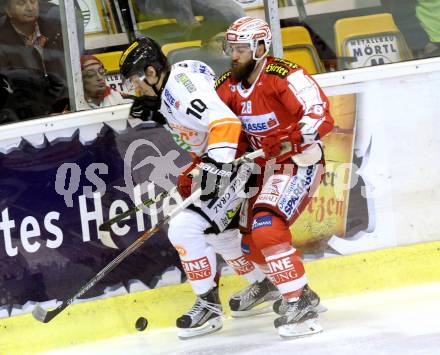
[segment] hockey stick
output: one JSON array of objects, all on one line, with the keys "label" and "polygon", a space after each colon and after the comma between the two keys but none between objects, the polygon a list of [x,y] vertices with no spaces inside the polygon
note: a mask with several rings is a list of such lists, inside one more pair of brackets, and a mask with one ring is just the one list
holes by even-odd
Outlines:
[{"label": "hockey stick", "polygon": [[[192,194],[154,226],[140,235],[139,237],[114,259],[109,263],[74,294],[67,299],[63,300],[61,304],[52,310],[44,310],[38,303],[35,307],[32,312],[33,317],[44,324],[49,322],[77,299],[83,295],[99,281],[104,277],[118,265],[128,256],[141,246],[145,241],[155,234],[158,230],[172,219],[172,218],[198,199],[202,193],[201,189],[198,189]],[[262,150],[258,150],[248,154],[237,159],[232,162],[236,165],[246,161],[250,161],[264,154]]]},{"label": "hockey stick", "polygon": [[118,265],[128,256],[141,246],[144,242],[152,236],[173,217],[198,199],[201,194],[201,190],[198,189],[178,206],[162,220],[154,226],[140,235],[139,237],[114,259],[108,264],[83,286],[73,295],[67,299],[62,301],[62,303],[54,309],[49,311],[45,310],[38,303],[32,312],[35,319],[41,322],[46,323],[54,318],[77,299],[87,292],[91,288]]},{"label": "hockey stick", "polygon": [[177,187],[173,187],[170,191],[165,191],[161,193],[154,197],[154,198],[142,201],[142,203],[104,222],[99,226],[99,231],[110,231],[110,227],[111,225],[120,221],[126,217],[144,208],[144,207],[148,207],[153,204],[159,202],[163,199],[173,194],[177,191]]}]

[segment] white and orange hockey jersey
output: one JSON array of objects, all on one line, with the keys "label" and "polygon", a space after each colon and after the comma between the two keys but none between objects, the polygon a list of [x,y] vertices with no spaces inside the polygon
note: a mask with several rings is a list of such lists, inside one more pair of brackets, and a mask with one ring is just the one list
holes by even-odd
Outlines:
[{"label": "white and orange hockey jersey", "polygon": [[177,63],[172,66],[170,75],[162,93],[162,101],[160,111],[167,120],[168,127],[173,138],[180,147],[198,156],[206,154],[211,158],[219,162],[226,163],[233,161],[235,157],[241,129],[241,122],[218,96],[214,88],[215,80],[215,74],[209,66],[199,61],[188,60]]}]

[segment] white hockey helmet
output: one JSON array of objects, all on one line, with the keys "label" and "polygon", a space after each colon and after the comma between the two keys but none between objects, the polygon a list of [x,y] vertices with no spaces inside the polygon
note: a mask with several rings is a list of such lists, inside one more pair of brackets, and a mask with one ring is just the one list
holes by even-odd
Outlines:
[{"label": "white hockey helmet", "polygon": [[[264,21],[260,19],[247,16],[238,19],[229,27],[226,33],[226,40],[228,44],[235,43],[245,43],[250,45],[250,48],[253,54],[253,59],[257,61],[261,60],[268,54],[272,40],[272,36],[270,26]],[[259,58],[256,57],[256,50],[260,41],[264,41],[265,47],[265,53]]]}]

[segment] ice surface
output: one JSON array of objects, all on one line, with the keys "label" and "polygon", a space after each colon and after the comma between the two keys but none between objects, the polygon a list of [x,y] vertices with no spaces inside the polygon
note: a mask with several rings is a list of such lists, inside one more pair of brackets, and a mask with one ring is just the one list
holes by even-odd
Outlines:
[{"label": "ice surface", "polygon": [[288,354],[307,355],[311,354],[322,355],[358,355],[397,354],[401,355],[440,354],[440,283],[376,292],[371,292],[350,296],[324,300],[323,304],[329,309],[326,313],[321,314],[320,321],[325,330],[321,333],[304,338],[281,340],[272,325],[275,315],[265,315],[244,319],[225,319],[223,329],[216,333],[206,336],[183,341],[179,340],[174,329],[151,331],[146,330],[133,335],[46,352],[45,355],[83,355],[94,354],[117,355],[122,354],[137,355],[152,354],[223,355],[244,354],[253,355]]}]

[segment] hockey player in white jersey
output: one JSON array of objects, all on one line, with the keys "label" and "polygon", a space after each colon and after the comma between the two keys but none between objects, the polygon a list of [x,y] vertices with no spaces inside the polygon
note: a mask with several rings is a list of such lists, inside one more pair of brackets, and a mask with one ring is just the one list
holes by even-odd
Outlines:
[{"label": "hockey player in white jersey", "polygon": [[[220,254],[236,273],[245,277],[252,284],[241,292],[239,301],[247,301],[247,306],[239,310],[252,314],[252,309],[264,302],[276,300],[279,294],[275,287],[266,279],[263,273],[244,257],[241,250],[241,237],[239,232],[231,223],[240,207],[242,200],[236,195],[248,179],[250,172],[248,168],[232,168],[230,163],[236,158],[238,142],[241,130],[241,123],[234,113],[221,101],[214,90],[215,74],[209,66],[202,62],[189,60],[176,63],[170,67],[158,44],[150,38],[141,38],[134,42],[122,55],[120,62],[120,71],[124,79],[128,81],[143,93],[134,101],[131,111],[131,116],[147,120],[152,120],[164,124],[180,147],[190,152],[194,159],[190,167],[181,173],[178,179],[178,190],[182,197],[189,197],[193,185],[192,176],[199,175],[199,185],[203,190],[200,203],[195,203],[172,219],[170,223],[168,235],[171,242],[178,252],[188,280],[197,296],[196,301],[192,309],[177,319],[176,324],[179,329],[179,337],[184,338],[210,333],[222,327],[222,307],[219,299],[216,275],[216,253]],[[221,179],[225,177],[230,177],[228,185],[223,185]],[[230,304],[233,311],[237,300],[231,299]],[[254,313],[262,312],[258,309]]]}]

